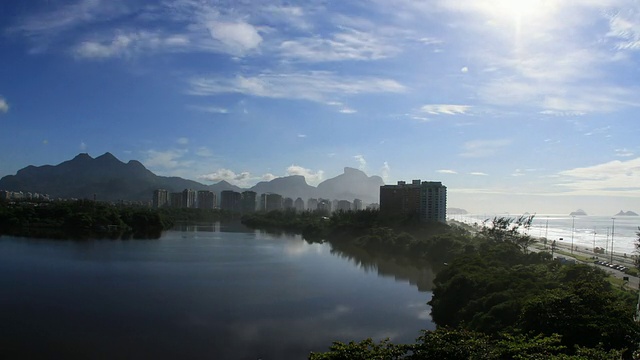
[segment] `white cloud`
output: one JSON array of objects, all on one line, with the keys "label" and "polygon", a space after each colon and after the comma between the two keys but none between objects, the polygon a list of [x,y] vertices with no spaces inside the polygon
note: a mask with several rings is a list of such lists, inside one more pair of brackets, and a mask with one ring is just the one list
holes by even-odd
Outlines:
[{"label": "white cloud", "polygon": [[182,158],[189,152],[185,149],[171,149],[164,151],[149,150],[144,153],[146,157],[143,163],[150,168],[156,168],[165,170],[169,169],[170,170],[179,168],[187,165],[191,162],[185,162]]},{"label": "white cloud", "polygon": [[288,40],[281,43],[280,50],[285,58],[310,62],[340,61],[349,60],[376,60],[396,55],[400,50],[398,47],[371,33],[351,29],[334,35],[330,38],[321,38],[315,37],[292,40]]},{"label": "white cloud", "polygon": [[202,112],[216,114],[228,114],[229,110],[225,108],[216,106],[197,106],[193,105],[195,106],[189,106],[189,109]]},{"label": "white cloud", "polygon": [[607,35],[608,37],[613,38],[616,43],[616,48],[620,50],[640,50],[640,13],[639,9],[626,8],[626,10],[617,12],[609,17],[609,25],[610,29]]},{"label": "white cloud", "polygon": [[544,110],[539,112],[544,115],[563,117],[570,117],[581,116],[586,115],[586,113],[581,111],[568,111],[548,110]]},{"label": "white cloud", "polygon": [[413,120],[416,120],[422,122],[428,122],[432,120],[432,119],[429,118],[424,116],[420,116],[408,114],[405,115],[408,116]]},{"label": "white cloud", "polygon": [[227,93],[240,93],[248,95],[271,98],[303,99],[313,101],[328,103],[327,98],[335,97],[337,94],[350,95],[372,93],[400,93],[406,90],[404,86],[394,80],[381,78],[357,78],[342,76],[329,72],[316,71],[303,73],[284,73],[280,74],[266,73],[254,76],[218,77],[200,77],[191,79],[189,93],[193,95],[199,95],[203,96]]},{"label": "white cloud", "polygon": [[300,138],[305,138],[308,136],[305,134],[298,134],[297,137]]},{"label": "white cloud", "polygon": [[357,110],[350,108],[343,103],[342,102],[334,101],[327,101],[326,104],[332,106],[339,107],[341,108],[337,111],[344,114],[352,114],[357,113]]},{"label": "white cloud", "polygon": [[86,0],[80,0],[72,4],[60,6],[52,4],[47,5],[44,11],[34,14],[22,19],[19,23],[8,29],[8,34],[17,34],[22,35],[31,40],[35,45],[30,52],[41,52],[46,50],[52,42],[58,39],[62,34],[66,33],[75,28],[88,24],[99,22],[105,22],[126,14],[131,11],[127,3],[116,1]]},{"label": "white cloud", "polygon": [[264,17],[271,23],[281,23],[286,25],[290,25],[297,29],[307,30],[311,28],[311,24],[306,21],[305,20],[306,11],[302,7],[285,5],[268,5],[262,8],[260,12],[260,16]]},{"label": "white cloud", "polygon": [[261,178],[263,182],[264,181],[270,181],[278,177],[270,173],[264,173]]},{"label": "white cloud", "polygon": [[81,151],[85,151],[87,148],[87,144],[83,141],[82,140],[79,146],[79,147]]},{"label": "white cloud", "polygon": [[443,43],[444,42],[440,39],[432,37],[423,37],[419,39],[418,40],[418,41],[426,45],[438,45]]},{"label": "white cloud", "polygon": [[252,50],[256,49],[260,45],[263,40],[257,29],[249,23],[240,21],[235,22],[211,21],[206,24],[212,38],[222,44],[225,51],[233,55],[241,56]]},{"label": "white cloud", "polygon": [[9,110],[9,105],[5,98],[1,96],[0,97],[0,113],[7,113]]},{"label": "white cloud", "polygon": [[355,155],[354,158],[359,164],[358,169],[362,171],[364,171],[366,168],[367,163],[363,155]]},{"label": "white cloud", "polygon": [[468,67],[464,66],[466,67],[462,67],[460,71],[463,73],[468,73],[469,70]]},{"label": "white cloud", "polygon": [[487,176],[489,175],[483,172],[471,172],[470,175],[479,176]]},{"label": "white cloud", "polygon": [[390,169],[389,163],[385,161],[380,171],[382,179],[386,183],[389,181],[390,177],[391,167]]},{"label": "white cloud", "polygon": [[119,32],[110,38],[95,39],[83,41],[73,49],[74,55],[79,58],[94,59],[99,59],[115,57],[126,57],[140,54],[144,54],[150,51],[173,51],[186,50],[190,45],[190,40],[185,35],[164,35],[159,33],[146,31],[138,31],[136,32]]},{"label": "white cloud", "polygon": [[189,139],[185,137],[181,137],[176,140],[176,142],[180,145],[188,145],[189,143]]},{"label": "white cloud", "polygon": [[447,169],[443,169],[439,170],[436,170],[437,173],[446,174],[457,174],[457,172],[453,170]]},{"label": "white cloud", "polygon": [[466,142],[464,145],[464,152],[459,155],[463,157],[476,158],[487,157],[495,155],[498,151],[507,146],[511,144],[511,140],[503,140],[477,140]]},{"label": "white cloud", "polygon": [[201,157],[211,157],[214,155],[212,151],[208,148],[203,146],[201,147],[199,147],[195,152],[195,154]]},{"label": "white cloud", "polygon": [[231,170],[223,168],[221,168],[212,173],[198,176],[198,180],[199,179],[207,181],[214,182],[226,181],[234,185],[239,186],[246,186],[247,181],[251,179],[251,173],[247,172],[236,173]]},{"label": "white cloud", "polygon": [[617,156],[622,157],[630,157],[634,155],[634,152],[625,148],[621,149],[615,149],[615,152]]},{"label": "white cloud", "polygon": [[472,106],[464,105],[442,104],[432,104],[430,105],[425,105],[421,107],[421,111],[433,115],[441,115],[443,114],[448,115],[467,114],[471,107]]},{"label": "white cloud", "polygon": [[516,169],[511,175],[511,176],[516,177],[520,177],[525,175],[525,172],[521,169]]},{"label": "white cloud", "polygon": [[286,171],[287,175],[300,175],[304,176],[308,184],[315,186],[323,180],[324,173],[321,169],[316,172],[313,171],[300,166],[294,165],[290,165]]},{"label": "white cloud", "polygon": [[586,167],[570,169],[558,173],[561,180],[558,186],[569,190],[572,195],[592,195],[613,196],[617,195],[631,197],[640,197],[640,158],[636,158],[625,161],[614,160],[609,162]]}]

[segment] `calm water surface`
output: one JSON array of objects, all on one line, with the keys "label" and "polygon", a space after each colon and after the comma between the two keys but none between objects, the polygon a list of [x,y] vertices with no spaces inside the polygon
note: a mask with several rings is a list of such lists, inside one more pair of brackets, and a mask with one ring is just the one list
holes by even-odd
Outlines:
[{"label": "calm water surface", "polygon": [[10,351],[21,355],[16,358],[40,357],[129,358],[254,359],[305,359],[310,351],[325,351],[334,339],[342,341],[390,337],[397,342],[411,342],[418,336],[420,329],[433,329],[426,302],[431,298],[431,270],[402,265],[390,259],[373,259],[364,253],[337,251],[327,244],[308,244],[298,236],[274,236],[233,227],[214,226],[193,226],[165,233],[160,239],[119,241],[102,240],[78,242],[28,239],[0,236],[0,344],[5,354]]}]

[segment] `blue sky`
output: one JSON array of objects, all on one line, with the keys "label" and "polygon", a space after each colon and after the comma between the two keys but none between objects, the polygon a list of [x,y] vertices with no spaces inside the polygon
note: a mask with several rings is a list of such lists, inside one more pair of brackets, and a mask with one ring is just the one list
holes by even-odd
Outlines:
[{"label": "blue sky", "polygon": [[301,174],[313,185],[341,173],[344,165],[382,176],[386,183],[415,179],[442,181],[449,189],[448,205],[479,213],[508,212],[567,213],[581,207],[591,214],[611,215],[622,209],[640,211],[640,61],[640,4],[628,0],[536,1],[532,0],[448,1],[444,0],[298,1],[249,1],[33,0],[0,3],[0,176],[12,174],[26,165],[57,164],[85,151],[94,157],[108,151],[124,161],[136,159],[159,175],[174,175],[209,183],[225,180],[244,187],[280,176]]}]

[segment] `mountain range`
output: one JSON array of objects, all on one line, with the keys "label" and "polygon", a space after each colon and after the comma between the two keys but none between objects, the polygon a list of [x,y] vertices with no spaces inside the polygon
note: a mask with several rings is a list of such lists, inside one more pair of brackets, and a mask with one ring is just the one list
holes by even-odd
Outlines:
[{"label": "mountain range", "polygon": [[251,190],[259,194],[266,193],[276,193],[286,197],[307,199],[311,198],[342,199],[352,201],[357,198],[366,203],[378,203],[379,187],[385,184],[380,176],[369,176],[357,169],[345,167],[343,174],[323,181],[316,187],[307,184],[304,176],[296,175],[277,178],[259,183],[248,189],[241,188],[224,181],[209,185],[178,177],[159,176],[150,171],[141,163],[135,160],[124,163],[108,152],[95,158],[85,153],[81,153],[72,159],[56,165],[28,166],[20,170],[14,175],[9,175],[0,179],[0,190],[29,192],[47,194],[52,198],[94,198],[105,201],[150,201],[154,189],[165,189],[172,193],[186,189],[201,190],[209,190],[218,194],[224,190],[242,191]]}]

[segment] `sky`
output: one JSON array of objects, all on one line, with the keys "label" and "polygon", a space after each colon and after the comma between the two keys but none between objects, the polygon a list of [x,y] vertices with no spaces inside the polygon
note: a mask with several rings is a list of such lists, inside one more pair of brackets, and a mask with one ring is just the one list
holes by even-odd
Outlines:
[{"label": "sky", "polygon": [[448,189],[448,205],[476,213],[568,213],[579,208],[591,215],[613,215],[622,209],[640,212],[640,2],[625,0],[459,0],[247,1],[239,0],[34,0],[0,2],[0,176],[11,175],[27,165],[59,164],[84,151],[94,157],[109,151],[122,161],[138,160],[157,175],[178,176],[209,184],[224,180],[245,188],[280,176],[303,175],[311,186],[342,173],[345,165],[382,177],[387,184],[416,179],[442,182]]}]

